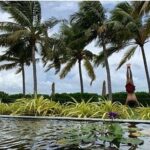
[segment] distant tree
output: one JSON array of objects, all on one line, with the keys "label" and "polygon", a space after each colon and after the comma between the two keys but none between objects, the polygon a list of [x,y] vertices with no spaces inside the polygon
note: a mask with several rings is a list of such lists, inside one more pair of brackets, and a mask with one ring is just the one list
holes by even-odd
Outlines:
[{"label": "distant tree", "polygon": [[32,57],[31,59],[31,46],[30,48],[29,44],[25,43],[24,41],[20,40],[21,41],[17,41],[19,42],[15,44],[10,46],[4,54],[0,56],[0,61],[2,64],[0,66],[0,70],[7,70],[15,68],[18,68],[16,72],[17,75],[19,73],[22,72],[22,81],[23,91],[23,95],[27,94],[26,93],[25,82],[25,65],[30,65]]},{"label": "distant tree", "polygon": [[37,44],[41,45],[42,50],[48,49],[49,47],[49,41],[51,40],[48,36],[48,29],[50,29],[59,22],[59,21],[54,18],[50,18],[49,20],[42,22],[41,19],[41,6],[39,1],[1,1],[0,3],[1,9],[9,13],[14,21],[12,22],[0,22],[0,31],[4,32],[0,35],[0,45],[2,46],[6,46],[15,43],[20,39],[24,40],[28,40],[30,44],[32,52],[33,75],[34,87],[34,95],[36,98],[37,92],[37,79],[36,64],[35,53],[38,49],[40,46],[38,48]]},{"label": "distant tree", "polygon": [[60,78],[64,78],[69,72],[76,63],[78,63],[79,71],[80,83],[81,89],[81,93],[84,93],[83,79],[82,74],[82,62],[88,74],[88,75],[91,79],[91,83],[92,85],[92,81],[95,80],[95,75],[91,61],[93,60],[93,56],[92,52],[89,51],[84,49],[87,43],[86,42],[86,38],[81,35],[80,34],[80,29],[75,27],[76,26],[72,26],[65,24],[64,23],[61,29],[61,34],[63,35],[63,39],[65,43],[67,54],[67,61],[65,66],[62,70],[60,74]]},{"label": "distant tree", "polygon": [[[72,16],[72,23],[77,26],[86,37],[88,37],[87,43],[89,43],[95,39],[97,39],[98,46],[101,47],[102,47],[104,56],[104,61],[106,69],[107,75],[107,82],[108,86],[109,99],[112,100],[112,93],[111,78],[109,65],[107,53],[107,49],[106,45],[110,43],[111,35],[114,35],[110,31],[108,27],[104,9],[102,5],[99,1],[88,1],[84,2],[80,2],[79,9],[79,11]],[[98,67],[100,61],[95,61],[98,63],[96,64]]]}]

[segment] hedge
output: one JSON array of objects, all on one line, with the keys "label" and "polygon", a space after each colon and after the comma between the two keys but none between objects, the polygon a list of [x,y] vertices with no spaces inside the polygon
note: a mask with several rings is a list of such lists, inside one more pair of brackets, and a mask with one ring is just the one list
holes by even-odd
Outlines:
[{"label": "hedge", "polygon": [[[77,93],[64,93],[58,94],[58,93],[56,94],[52,97],[48,96],[50,95],[43,94],[45,95],[41,94],[38,94],[38,96],[43,96],[44,98],[51,99],[51,98],[55,101],[62,103],[68,102],[73,100],[71,99],[73,98],[77,100],[75,101],[81,102],[82,98],[85,101],[89,101],[87,100],[91,99],[91,101],[95,101],[95,102],[99,100],[99,99],[103,97],[95,93],[83,93],[85,94]],[[0,93],[0,99],[2,102],[9,103],[13,102],[17,99],[23,98],[23,94],[18,94],[8,95],[7,93],[1,92]],[[141,104],[145,106],[148,105],[150,106],[150,94],[149,94],[145,92],[136,92],[136,95],[138,100]],[[118,101],[123,104],[125,103],[127,95],[125,92],[121,92],[117,93],[113,93],[113,101]],[[28,94],[24,97],[27,98],[31,98],[34,96],[30,94]]]}]

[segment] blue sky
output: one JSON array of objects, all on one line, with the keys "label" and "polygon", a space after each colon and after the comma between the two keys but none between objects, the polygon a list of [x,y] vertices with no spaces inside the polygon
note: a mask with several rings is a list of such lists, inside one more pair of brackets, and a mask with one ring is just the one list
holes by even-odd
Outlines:
[{"label": "blue sky", "polygon": [[[39,93],[47,94],[51,94],[51,85],[54,81],[56,85],[56,92],[60,93],[71,92],[80,92],[80,84],[79,79],[78,66],[76,65],[66,77],[65,79],[59,79],[59,74],[57,75],[54,74],[54,70],[51,70],[45,74],[43,66],[40,61],[37,65],[38,90]],[[70,15],[78,10],[78,1],[41,1],[42,11],[42,20],[45,20],[53,16],[59,19],[63,18],[68,19]],[[115,54],[109,58],[110,68],[112,80],[112,86],[113,92],[125,91],[125,84],[126,80],[125,76],[126,68],[125,64],[120,70],[116,71],[117,65],[126,50],[122,50],[122,52]],[[21,74],[15,74],[15,69],[7,71],[0,71],[0,91],[4,91],[8,93],[22,93],[22,79]],[[147,85],[144,67],[141,53],[139,48],[133,58],[128,62],[132,64],[132,68],[134,79],[135,84],[137,91],[147,91]],[[106,70],[100,66],[97,68],[95,68],[96,80],[94,81],[92,86],[90,86],[90,80],[86,72],[83,67],[83,76],[85,92],[96,93],[101,94],[102,84],[103,80],[106,80]],[[33,89],[32,70],[32,66],[26,68],[26,89],[27,93],[32,93]],[[106,10],[112,9],[118,2],[116,1],[101,1]],[[95,53],[101,52],[101,48],[95,47],[95,43],[93,42],[85,48],[88,49]],[[10,21],[9,15],[6,13],[0,11],[0,21]],[[145,45],[145,50],[147,57],[148,65],[150,63],[149,50],[150,46],[149,43]],[[53,33],[58,31],[58,25],[50,32]],[[4,49],[5,48],[0,48],[0,54]],[[149,65],[148,66],[150,71]]]}]

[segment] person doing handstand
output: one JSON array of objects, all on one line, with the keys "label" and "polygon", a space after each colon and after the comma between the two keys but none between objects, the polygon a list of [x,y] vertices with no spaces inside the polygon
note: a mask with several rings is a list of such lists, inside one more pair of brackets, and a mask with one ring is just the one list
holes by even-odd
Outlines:
[{"label": "person doing handstand", "polygon": [[126,75],[127,79],[126,85],[125,88],[126,86],[127,98],[125,104],[131,107],[134,107],[138,105],[138,102],[136,96],[134,92],[135,91],[135,87],[133,81],[132,75],[131,66],[130,64],[127,64],[127,71]]}]

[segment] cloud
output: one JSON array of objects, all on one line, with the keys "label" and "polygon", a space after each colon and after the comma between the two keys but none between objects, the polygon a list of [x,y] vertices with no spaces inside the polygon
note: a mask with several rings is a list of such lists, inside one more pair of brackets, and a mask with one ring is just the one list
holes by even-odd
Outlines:
[{"label": "cloud", "polygon": [[61,2],[55,1],[50,1],[44,2],[45,1],[41,2],[42,6],[41,4],[42,8],[42,14],[43,18],[41,19],[45,20],[53,16],[57,18],[58,19],[68,19],[70,15],[77,11],[78,9],[78,2],[74,1],[59,1]]}]

